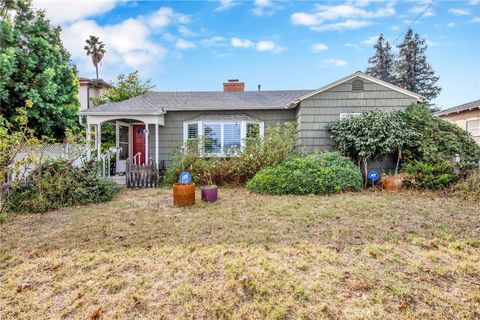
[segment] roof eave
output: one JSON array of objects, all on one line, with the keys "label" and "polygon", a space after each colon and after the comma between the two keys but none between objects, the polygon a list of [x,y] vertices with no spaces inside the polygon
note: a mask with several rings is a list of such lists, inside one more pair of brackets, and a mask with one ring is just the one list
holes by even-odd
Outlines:
[{"label": "roof eave", "polygon": [[458,114],[464,112],[472,111],[473,110],[480,109],[480,106],[474,106],[476,107],[471,107],[463,109],[457,110],[445,111],[441,111],[437,113],[437,116],[445,116],[453,114]]},{"label": "roof eave", "polygon": [[111,112],[97,112],[81,111],[77,113],[77,115],[82,116],[97,116],[95,115],[101,116],[105,115],[112,116],[131,116],[148,115],[157,116],[166,114],[166,112],[117,112],[119,111]]}]

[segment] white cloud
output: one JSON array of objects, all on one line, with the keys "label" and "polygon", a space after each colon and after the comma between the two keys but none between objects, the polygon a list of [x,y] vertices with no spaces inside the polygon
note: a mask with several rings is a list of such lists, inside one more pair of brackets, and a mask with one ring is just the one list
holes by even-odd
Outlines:
[{"label": "white cloud", "polygon": [[183,25],[182,25],[178,27],[178,32],[184,36],[187,37],[196,36],[197,34],[197,33],[192,31],[187,27]]},{"label": "white cloud", "polygon": [[342,59],[330,58],[332,59],[325,59],[321,61],[325,64],[326,64],[334,66],[339,67],[347,65],[347,61],[346,61]]},{"label": "white cloud", "polygon": [[[368,10],[363,7],[350,3],[339,5],[315,5],[315,11],[311,13],[301,12],[296,12],[291,15],[291,20],[294,25],[298,25],[307,26],[316,31],[353,29],[359,28],[372,24],[368,19],[373,19],[391,16],[393,16],[396,12],[391,2],[385,6],[374,10]],[[360,4],[365,7],[368,3],[364,3]]]},{"label": "white cloud", "polygon": [[195,48],[195,44],[193,42],[187,41],[183,39],[178,39],[175,44],[176,48],[181,50],[185,50],[193,48]]},{"label": "white cloud", "polygon": [[426,17],[433,16],[435,15],[435,14],[434,10],[431,7],[427,9],[425,8],[428,6],[428,2],[427,4],[417,5],[413,7],[409,10],[411,13],[418,14],[422,13],[425,9],[427,10],[422,15]]},{"label": "white cloud", "polygon": [[348,20],[341,22],[334,23],[317,26],[311,28],[312,30],[317,31],[339,30],[356,29],[364,27],[372,24],[372,22],[367,20],[358,20],[348,19]]},{"label": "white cloud", "polygon": [[372,36],[367,39],[361,42],[368,45],[373,45],[377,43],[379,37],[377,34],[376,36]]},{"label": "white cloud", "polygon": [[205,47],[217,46],[221,46],[225,45],[224,40],[225,42],[225,38],[221,36],[214,36],[212,37],[203,39],[199,42]]},{"label": "white cloud", "polygon": [[467,16],[472,14],[470,10],[469,9],[455,8],[450,8],[448,11],[452,14],[456,16]]},{"label": "white cloud", "polygon": [[235,5],[237,3],[232,0],[220,0],[219,3],[220,3],[218,7],[214,10],[217,11],[224,11],[228,10]]},{"label": "white cloud", "polygon": [[252,10],[253,14],[257,15],[258,16],[268,15],[272,15],[275,11],[281,9],[282,7],[276,3],[275,4],[270,0],[255,0],[254,3],[254,7]]},{"label": "white cloud", "polygon": [[231,42],[230,42],[233,47],[240,48],[254,48],[258,51],[261,52],[265,52],[280,53],[286,50],[285,48],[281,47],[273,41],[269,40],[265,40],[259,41],[256,43],[248,39],[242,39],[236,37],[232,38],[231,37]]},{"label": "white cloud", "polygon": [[480,0],[470,0],[469,3],[469,5],[476,5],[480,4]]},{"label": "white cloud", "polygon": [[190,22],[190,18],[186,15],[175,12],[172,8],[166,7],[161,7],[161,8],[146,18],[149,25],[156,28],[162,28],[173,23],[178,23],[185,24]]},{"label": "white cloud", "polygon": [[63,1],[41,0],[33,0],[33,6],[38,9],[45,9],[47,18],[51,20],[52,23],[56,25],[68,22],[72,22],[91,17],[107,12],[113,9],[118,1],[116,0],[81,0]]},{"label": "white cloud", "polygon": [[[114,24],[100,25],[93,20],[83,19],[64,25],[61,35],[64,45],[71,54],[73,60],[77,65],[81,74],[87,76],[92,73],[93,67],[90,58],[86,56],[84,49],[85,41],[90,35],[98,36],[106,45],[107,51],[103,60],[102,76],[111,78],[115,76],[114,72],[126,72],[130,69],[142,69],[143,74],[152,72],[158,68],[165,58],[169,51],[152,39],[153,33],[159,29],[172,24],[183,24],[189,22],[189,17],[166,7],[163,7],[149,15],[130,18]],[[193,42],[180,39],[169,33],[162,33],[162,38],[175,44],[176,49],[184,50],[196,47]],[[180,27],[179,32],[185,34],[190,30]]]},{"label": "white cloud", "polygon": [[242,39],[235,37],[234,36],[231,40],[231,45],[234,47],[245,48],[249,48],[253,46],[254,44],[253,42],[247,39]]},{"label": "white cloud", "polygon": [[454,27],[455,25],[455,23],[451,22],[450,21],[447,25],[447,27]]},{"label": "white cloud", "polygon": [[479,17],[475,17],[469,21],[472,23],[480,23],[480,16]]},{"label": "white cloud", "polygon": [[283,48],[277,45],[274,41],[268,40],[263,40],[258,42],[257,41],[256,47],[255,45],[257,51],[263,52],[267,52],[280,53],[286,50]]},{"label": "white cloud", "polygon": [[399,26],[395,25],[390,28],[392,31],[396,31],[399,30]]},{"label": "white cloud", "polygon": [[328,46],[325,44],[321,43],[317,43],[312,46],[312,52],[314,53],[318,53],[323,51],[328,50]]}]

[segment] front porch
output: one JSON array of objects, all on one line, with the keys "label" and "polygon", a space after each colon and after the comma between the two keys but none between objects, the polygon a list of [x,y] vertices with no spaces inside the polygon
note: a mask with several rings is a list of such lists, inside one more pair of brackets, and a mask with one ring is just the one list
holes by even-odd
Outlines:
[{"label": "front porch", "polygon": [[[92,145],[93,138],[93,148],[96,152],[97,161],[101,162],[108,156],[113,153],[115,154],[115,174],[125,174],[127,167],[127,161],[129,160],[131,164],[140,165],[148,164],[150,160],[154,164],[157,170],[161,169],[162,162],[159,157],[159,127],[164,125],[164,114],[158,115],[86,115],[86,138],[89,145]],[[115,125],[115,148],[109,148],[109,150],[102,150],[102,123],[111,123]],[[92,159],[92,149],[88,148],[86,157],[88,161]]]}]

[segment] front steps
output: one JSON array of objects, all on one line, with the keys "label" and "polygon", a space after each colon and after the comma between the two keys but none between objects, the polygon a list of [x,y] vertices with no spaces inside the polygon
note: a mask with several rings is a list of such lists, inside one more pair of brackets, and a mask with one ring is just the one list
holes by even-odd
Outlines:
[{"label": "front steps", "polygon": [[111,176],[106,178],[108,179],[115,182],[119,187],[124,188],[126,187],[126,177],[125,175],[121,176],[115,175],[116,176]]}]

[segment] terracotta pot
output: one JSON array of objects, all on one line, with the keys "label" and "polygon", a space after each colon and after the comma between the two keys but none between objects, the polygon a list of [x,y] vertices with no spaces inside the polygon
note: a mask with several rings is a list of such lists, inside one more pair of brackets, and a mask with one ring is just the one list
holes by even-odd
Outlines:
[{"label": "terracotta pot", "polygon": [[403,186],[403,177],[401,176],[395,175],[397,176],[384,176],[381,181],[382,183],[382,188],[386,190],[396,191],[400,190]]},{"label": "terracotta pot", "polygon": [[181,183],[177,183],[173,184],[173,201],[174,205],[182,207],[185,206],[195,205],[195,183],[190,183],[186,185],[185,185]]},{"label": "terracotta pot", "polygon": [[218,190],[217,186],[204,186],[202,187],[201,188],[201,197],[203,201],[211,203],[217,201],[218,197]]}]

